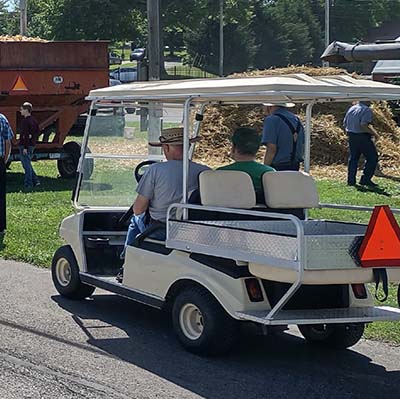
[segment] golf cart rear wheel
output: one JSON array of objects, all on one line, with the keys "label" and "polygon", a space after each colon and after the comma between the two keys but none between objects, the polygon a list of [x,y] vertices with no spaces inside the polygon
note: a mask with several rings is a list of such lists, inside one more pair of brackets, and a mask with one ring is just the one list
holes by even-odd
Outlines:
[{"label": "golf cart rear wheel", "polygon": [[61,295],[71,299],[74,299],[78,300],[86,298],[92,295],[95,289],[96,288],[88,285],[81,282],[79,274],[79,269],[73,252],[70,246],[66,245],[59,248],[54,254],[52,262],[52,279],[56,289]]},{"label": "golf cart rear wheel", "polygon": [[174,330],[181,344],[189,351],[196,354],[206,356],[216,355],[227,353],[232,347],[237,339],[238,331],[238,326],[235,320],[229,316],[216,299],[206,290],[200,287],[190,287],[181,292],[176,298],[173,305],[172,314],[172,318]]},{"label": "golf cart rear wheel", "polygon": [[319,344],[337,349],[345,349],[354,345],[360,340],[364,332],[364,323],[354,323],[352,324],[332,324],[310,325],[299,325],[298,327],[301,333],[308,342],[315,344]]}]

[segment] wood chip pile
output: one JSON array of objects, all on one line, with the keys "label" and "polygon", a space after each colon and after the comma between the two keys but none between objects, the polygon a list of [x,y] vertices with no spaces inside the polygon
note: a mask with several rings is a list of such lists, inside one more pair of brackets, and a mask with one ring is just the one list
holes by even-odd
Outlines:
[{"label": "wood chip pile", "polygon": [[49,41],[36,37],[28,37],[20,35],[11,36],[7,35],[3,35],[5,36],[0,36],[0,42],[16,42],[14,41],[23,42],[47,42]]},{"label": "wood chip pile", "polygon": [[[247,106],[235,106],[210,106],[206,109],[201,129],[202,139],[196,149],[196,158],[211,165],[227,163],[231,161],[229,154],[231,145],[229,138],[234,129],[240,126],[251,126],[261,133],[263,124],[263,115],[261,107]],[[342,128],[342,122],[346,111],[351,103],[329,103],[315,106],[313,110],[311,149],[311,160],[313,165],[325,165],[346,164],[348,155],[347,142],[347,137]],[[381,168],[400,171],[400,129],[393,120],[390,108],[386,102],[379,102],[372,105],[374,116],[374,125],[380,135],[377,144]],[[343,70],[334,68],[318,68],[295,66],[291,67],[248,72],[235,76],[255,76],[281,74],[304,73],[311,76],[324,76],[347,73]],[[295,112],[305,121],[305,107],[296,107]],[[263,148],[258,156],[262,157],[264,150]]]}]

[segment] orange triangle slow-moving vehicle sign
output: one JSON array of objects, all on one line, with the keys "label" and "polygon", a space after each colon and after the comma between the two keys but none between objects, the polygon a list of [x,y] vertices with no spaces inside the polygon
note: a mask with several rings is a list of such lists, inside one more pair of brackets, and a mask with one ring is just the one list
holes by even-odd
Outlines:
[{"label": "orange triangle slow-moving vehicle sign", "polygon": [[359,251],[360,262],[363,267],[383,267],[396,266],[400,267],[400,228],[393,214],[387,205],[375,207],[368,225],[367,231],[361,244]]},{"label": "orange triangle slow-moving vehicle sign", "polygon": [[28,89],[21,75],[19,75],[14,84],[11,90],[14,91],[27,91]]}]

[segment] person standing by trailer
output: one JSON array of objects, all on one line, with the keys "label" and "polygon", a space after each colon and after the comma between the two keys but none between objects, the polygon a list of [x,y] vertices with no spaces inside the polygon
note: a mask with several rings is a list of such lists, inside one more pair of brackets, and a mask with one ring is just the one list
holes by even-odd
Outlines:
[{"label": "person standing by trailer", "polygon": [[25,172],[24,181],[24,187],[27,189],[31,189],[32,187],[40,185],[39,180],[33,168],[31,163],[37,139],[40,133],[38,124],[35,118],[31,115],[32,111],[32,103],[26,102],[20,107],[20,112],[24,119],[22,120],[19,146],[21,162]]},{"label": "person standing by trailer", "polygon": [[374,141],[371,139],[378,136],[376,130],[372,127],[373,115],[369,102],[360,101],[349,108],[344,118],[343,125],[348,136],[349,148],[348,174],[347,181],[347,185],[355,187],[358,164],[361,154],[365,157],[366,161],[364,167],[362,176],[359,182],[362,185],[373,187],[378,186],[372,180],[378,161],[378,155]]},{"label": "person standing by trailer", "polygon": [[6,164],[10,153],[11,147],[11,140],[14,136],[12,130],[6,117],[2,114],[0,114],[0,234],[4,234],[6,227]]},{"label": "person standing by trailer", "polygon": [[294,107],[295,103],[286,103],[276,104],[264,103],[264,112],[266,116],[263,129],[262,142],[267,147],[264,159],[264,164],[271,166],[277,171],[288,170],[293,170],[298,171],[304,156],[304,128],[299,118],[287,109]]}]

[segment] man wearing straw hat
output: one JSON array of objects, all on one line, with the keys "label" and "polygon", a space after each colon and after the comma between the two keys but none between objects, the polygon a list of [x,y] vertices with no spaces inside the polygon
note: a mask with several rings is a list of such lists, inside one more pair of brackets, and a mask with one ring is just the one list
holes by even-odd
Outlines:
[{"label": "man wearing straw hat", "polygon": [[267,148],[264,159],[264,164],[271,166],[278,171],[287,170],[299,170],[300,164],[303,160],[304,150],[304,128],[299,118],[287,108],[292,108],[296,104],[290,103],[280,103],[276,104],[268,103],[263,104],[266,117],[264,122],[262,142]]},{"label": "man wearing straw hat", "polygon": [[[121,257],[124,257],[125,251],[127,246],[132,244],[136,236],[152,225],[159,223],[165,223],[167,214],[167,210],[170,204],[182,202],[183,182],[183,127],[163,129],[158,142],[149,142],[150,146],[162,147],[167,162],[156,163],[150,166],[141,179],[136,189],[137,197],[133,205],[134,214],[131,220],[126,239],[124,250]],[[189,161],[188,188],[188,193],[198,188],[198,176],[202,171],[210,169],[206,166]],[[160,239],[165,239],[165,231],[163,230],[155,233],[152,237]],[[191,144],[199,138],[190,140]]]}]

